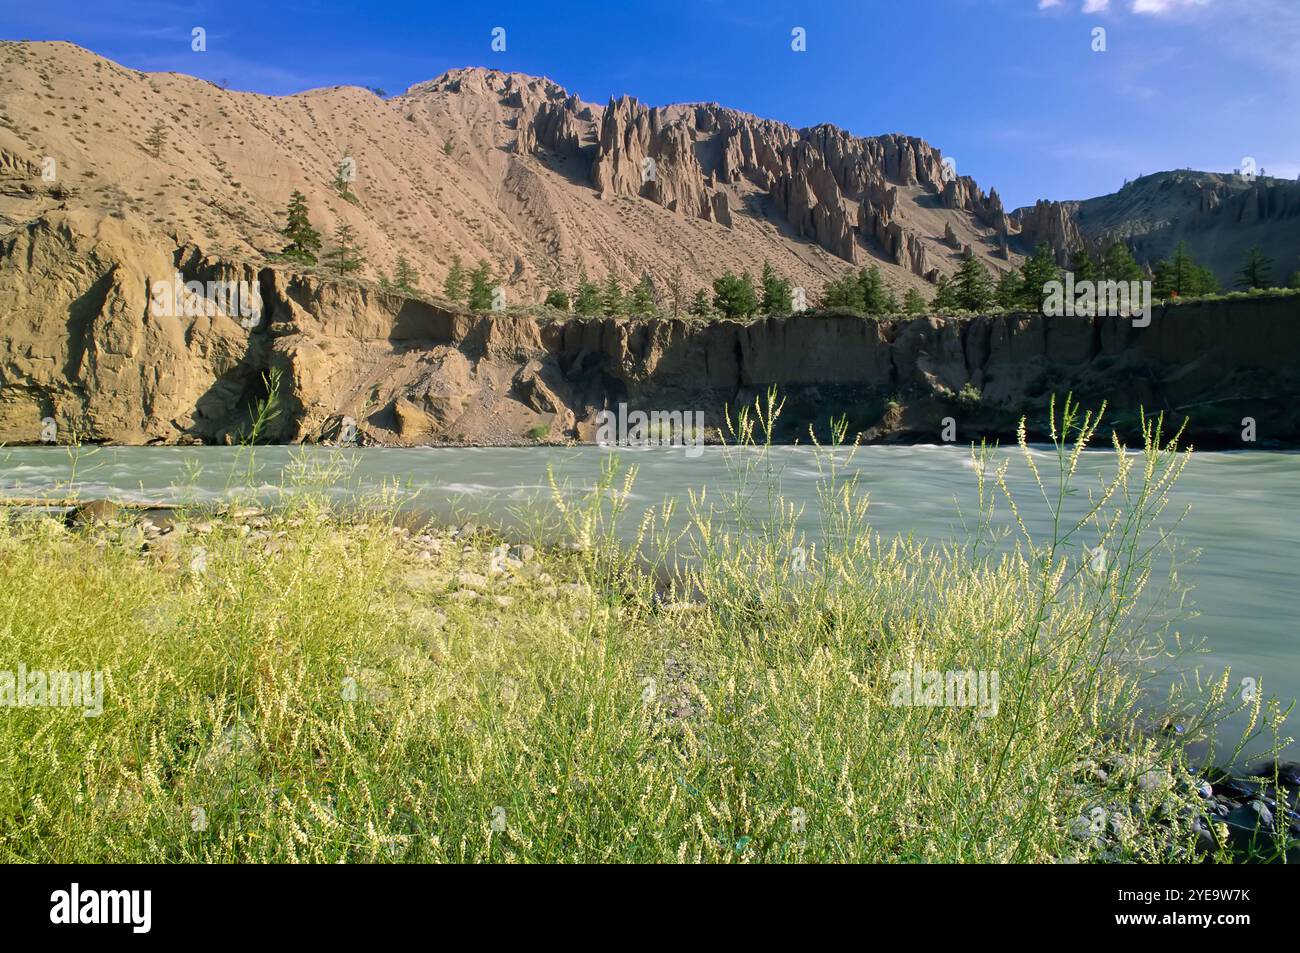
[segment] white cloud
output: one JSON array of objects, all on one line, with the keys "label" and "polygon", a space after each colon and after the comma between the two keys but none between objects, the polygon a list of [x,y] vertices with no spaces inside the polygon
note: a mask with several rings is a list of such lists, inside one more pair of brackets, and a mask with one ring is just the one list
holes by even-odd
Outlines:
[{"label": "white cloud", "polygon": [[1208,5],[1211,0],[1132,0],[1132,12],[1136,14],[1157,15],[1162,15],[1176,12],[1180,10],[1192,7],[1199,7]]},{"label": "white cloud", "polygon": [[[1213,0],[1130,0],[1129,7],[1132,13],[1142,15],[1158,16],[1176,13],[1187,9],[1208,6]],[[1081,13],[1092,14],[1110,12],[1111,0],[1084,0]],[[1038,10],[1060,9],[1064,4],[1064,0],[1037,0]]]}]

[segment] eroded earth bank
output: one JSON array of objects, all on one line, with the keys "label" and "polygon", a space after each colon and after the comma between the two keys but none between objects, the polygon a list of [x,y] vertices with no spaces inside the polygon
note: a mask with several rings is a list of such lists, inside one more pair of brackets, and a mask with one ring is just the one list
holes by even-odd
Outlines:
[{"label": "eroded earth bank", "polygon": [[[1029,314],[871,319],[848,313],[808,313],[749,322],[565,317],[510,312],[475,314],[349,282],[220,260],[189,244],[163,243],[127,222],[63,210],[16,229],[0,250],[0,441],[38,443],[48,417],[63,437],[128,444],[225,443],[242,438],[272,370],[280,371],[280,412],[264,435],[281,443],[332,439],[346,416],[356,421],[359,441],[383,445],[532,443],[537,440],[593,440],[599,410],[625,402],[634,410],[702,411],[709,426],[774,385],[787,399],[781,439],[806,439],[808,426],[847,414],[851,432],[873,441],[1009,438],[1022,414],[1041,422],[1050,396],[1071,391],[1088,403],[1110,402],[1112,419],[1131,426],[1140,407],[1188,422],[1196,446],[1296,446],[1300,441],[1300,298],[1232,299],[1156,307],[1146,328],[1122,318],[1045,317]],[[151,290],[179,274],[186,281],[249,282],[262,296],[262,314],[254,325],[201,304],[164,317],[151,308]]]}]

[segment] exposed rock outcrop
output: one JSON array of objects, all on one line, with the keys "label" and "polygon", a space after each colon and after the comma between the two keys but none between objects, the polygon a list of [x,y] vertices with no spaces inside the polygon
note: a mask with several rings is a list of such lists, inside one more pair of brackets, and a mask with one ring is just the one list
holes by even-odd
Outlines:
[{"label": "exposed rock outcrop", "polygon": [[1084,245],[1083,237],[1073,217],[1073,203],[1040,200],[1031,208],[1019,210],[1018,217],[1022,242],[1030,250],[1040,243],[1046,242],[1054,251],[1058,264],[1063,266],[1067,264],[1071,250]]},{"label": "exposed rock outcrop", "polygon": [[[37,442],[44,418],[55,419],[60,437],[128,443],[226,442],[241,437],[271,378],[280,377],[281,413],[264,436],[283,441],[339,439],[350,417],[362,442],[400,444],[440,442],[517,443],[539,426],[554,437],[591,438],[595,412],[624,400],[635,407],[703,410],[709,424],[774,385],[789,397],[786,436],[798,436],[840,412],[871,439],[935,439],[941,417],[959,413],[964,436],[1009,436],[1020,414],[1042,419],[1049,395],[1068,391],[1127,415],[1139,408],[1191,416],[1193,440],[1231,444],[1244,416],[1254,418],[1261,443],[1300,444],[1300,298],[1284,297],[1193,303],[1155,312],[1148,328],[1117,318],[1045,318],[1039,315],[873,321],[853,316],[805,314],[753,322],[583,318],[543,322],[528,316],[465,314],[358,285],[215,260],[190,245],[141,253],[146,244],[118,222],[85,223],[57,216],[18,233],[0,246],[0,309],[13,317],[0,330],[0,441]],[[254,281],[263,301],[263,318],[251,327],[229,312],[153,314],[150,288],[180,272],[183,281]]]},{"label": "exposed rock outcrop", "polygon": [[923,236],[900,222],[899,186],[943,194],[946,207],[967,212],[979,223],[1005,231],[1011,227],[995,191],[988,198],[966,177],[944,187],[941,154],[920,139],[896,135],[860,139],[827,124],[802,131],[715,106],[649,108],[628,97],[611,101],[605,109],[590,177],[601,196],[639,195],[682,214],[730,224],[728,189],[756,189],[766,193],[797,236],[809,239],[846,261],[855,262],[872,241],[884,249],[887,259],[922,277],[930,271]]}]

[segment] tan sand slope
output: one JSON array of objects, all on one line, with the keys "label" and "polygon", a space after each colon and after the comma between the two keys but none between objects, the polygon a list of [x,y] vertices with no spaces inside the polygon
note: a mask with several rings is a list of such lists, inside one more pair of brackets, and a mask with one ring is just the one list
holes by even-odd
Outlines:
[{"label": "tan sand slope", "polygon": [[[985,196],[966,177],[946,181],[940,153],[920,140],[898,135],[861,140],[827,125],[804,131],[715,106],[675,106],[652,110],[624,97],[604,107],[583,103],[549,80],[479,69],[454,70],[388,101],[357,87],[324,88],[282,98],[234,92],[185,75],[137,73],[68,43],[12,42],[0,44],[0,175],[0,223],[29,221],[51,204],[144,221],[150,231],[231,259],[255,261],[283,248],[284,208],[293,189],[306,193],[313,221],[327,236],[343,221],[356,228],[368,260],[362,278],[390,274],[400,253],[416,265],[425,289],[438,289],[455,253],[468,263],[484,257],[507,287],[510,303],[539,301],[555,282],[571,289],[581,268],[597,280],[612,270],[628,283],[648,272],[661,290],[679,265],[690,293],[726,269],[760,271],[764,259],[811,296],[850,264],[879,263],[890,286],[927,288],[925,277],[954,271],[964,246],[1002,269],[1018,259],[999,250],[1010,224],[995,193]],[[333,185],[344,157],[356,163],[350,202]],[[58,197],[15,195],[16,184],[58,185]],[[167,140],[156,159],[146,146],[151,128],[161,121]],[[658,163],[655,181],[642,181],[646,157]],[[53,159],[53,183],[40,177]]]}]

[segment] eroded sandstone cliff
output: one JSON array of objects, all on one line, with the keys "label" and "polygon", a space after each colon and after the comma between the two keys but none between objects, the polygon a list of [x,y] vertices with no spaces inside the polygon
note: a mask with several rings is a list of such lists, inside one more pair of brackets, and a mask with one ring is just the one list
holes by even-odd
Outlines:
[{"label": "eroded sandstone cliff", "polygon": [[[241,439],[274,371],[280,377],[281,410],[264,436],[279,441],[330,440],[351,417],[363,442],[402,445],[434,443],[525,444],[544,432],[547,439],[592,440],[596,412],[621,402],[646,410],[703,411],[709,426],[720,426],[725,413],[775,386],[788,398],[783,439],[806,438],[808,428],[842,414],[869,440],[940,440],[946,416],[954,419],[957,440],[1010,436],[1021,413],[1041,422],[1050,396],[1070,391],[1131,421],[1140,407],[1190,419],[1191,437],[1199,444],[1239,445],[1243,418],[1253,418],[1259,444],[1300,444],[1300,298],[1286,297],[1192,303],[1155,311],[1147,328],[1119,318],[1047,318],[1037,315],[872,320],[849,314],[805,314],[750,322],[579,318],[545,321],[524,313],[470,314],[366,286],[211,258],[192,245],[170,243],[114,219],[88,220],[75,212],[53,212],[6,237],[0,250],[0,441],[37,443],[43,419],[54,418],[60,437],[124,443],[226,442]],[[160,316],[150,298],[178,273],[184,282],[246,282],[258,289],[263,311],[255,322],[210,308]]]}]

